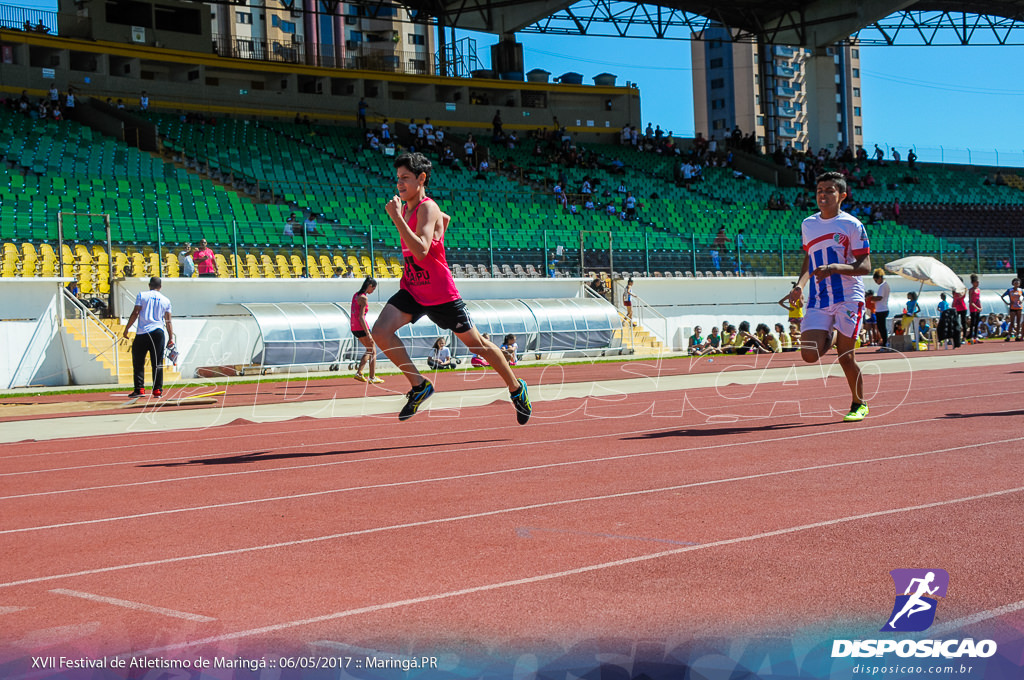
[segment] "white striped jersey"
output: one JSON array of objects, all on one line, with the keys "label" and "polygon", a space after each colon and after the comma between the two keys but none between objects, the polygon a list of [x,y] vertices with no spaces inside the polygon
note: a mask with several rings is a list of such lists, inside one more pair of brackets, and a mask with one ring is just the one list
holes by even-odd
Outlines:
[{"label": "white striped jersey", "polygon": [[[842,211],[833,219],[824,219],[817,213],[805,219],[802,224],[803,247],[809,258],[809,271],[830,264],[851,264],[862,255],[871,251],[864,225],[856,218]],[[834,274],[819,282],[811,275],[808,286],[807,308],[812,309],[823,309],[841,302],[864,302],[864,287],[860,276]]]}]

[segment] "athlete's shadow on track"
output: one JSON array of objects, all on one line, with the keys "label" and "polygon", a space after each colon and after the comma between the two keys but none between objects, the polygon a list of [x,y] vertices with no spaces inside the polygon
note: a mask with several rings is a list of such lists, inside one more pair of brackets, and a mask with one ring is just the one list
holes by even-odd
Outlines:
[{"label": "athlete's shadow on track", "polygon": [[651,440],[680,437],[723,436],[778,431],[784,431],[807,428],[816,428],[837,425],[832,421],[815,423],[792,423],[758,424],[745,425],[731,424],[724,426],[715,426],[714,424],[696,425],[690,428],[648,433],[632,437],[624,437],[623,440]]},{"label": "athlete's shadow on track", "polygon": [[[145,468],[169,468],[191,466],[233,465],[280,460],[295,460],[305,458],[315,458],[331,456],[343,456],[355,454],[382,452],[382,448],[365,448],[363,449],[340,450],[317,452],[270,453],[266,451],[214,458],[201,458],[183,462],[146,464],[138,467]],[[475,440],[454,442],[449,444],[423,444],[400,446],[391,446],[387,448],[388,452],[406,449],[436,449],[444,450],[448,446],[454,446],[458,444],[484,444],[508,441],[503,439],[493,439],[489,440]]]},{"label": "athlete's shadow on track", "polygon": [[1024,410],[1015,410],[1011,411],[989,412],[967,413],[948,413],[940,417],[943,419],[962,419],[982,417],[1007,416],[1019,416],[1024,415]]}]

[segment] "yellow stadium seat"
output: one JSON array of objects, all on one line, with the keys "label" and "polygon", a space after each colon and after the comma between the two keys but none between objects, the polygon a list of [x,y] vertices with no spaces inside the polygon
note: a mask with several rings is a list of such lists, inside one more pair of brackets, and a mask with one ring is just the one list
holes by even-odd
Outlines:
[{"label": "yellow stadium seat", "polygon": [[284,255],[279,254],[275,256],[276,269],[277,273],[280,278],[291,278],[292,276],[290,265]]}]

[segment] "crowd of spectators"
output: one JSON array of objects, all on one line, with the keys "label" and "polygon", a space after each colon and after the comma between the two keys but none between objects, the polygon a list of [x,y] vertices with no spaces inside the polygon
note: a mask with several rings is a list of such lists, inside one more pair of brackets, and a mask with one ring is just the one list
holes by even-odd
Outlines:
[{"label": "crowd of spectators", "polygon": [[4,106],[21,114],[33,119],[62,121],[72,114],[76,104],[76,96],[74,88],[69,86],[67,92],[60,92],[53,82],[46,95],[35,101],[28,95],[27,90],[23,90],[18,98],[9,98],[2,100]]},{"label": "crowd of spectators", "polygon": [[701,326],[695,326],[688,340],[687,353],[694,356],[703,356],[717,354],[738,354],[794,352],[800,348],[800,321],[791,319],[787,326],[780,321],[772,327],[765,323],[757,324],[752,333],[750,321],[742,321],[735,325],[724,319],[719,326],[714,326],[709,334],[705,336]]}]

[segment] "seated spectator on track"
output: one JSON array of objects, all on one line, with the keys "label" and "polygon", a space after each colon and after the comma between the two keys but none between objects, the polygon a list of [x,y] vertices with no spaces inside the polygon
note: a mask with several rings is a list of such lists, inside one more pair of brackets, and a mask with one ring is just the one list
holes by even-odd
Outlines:
[{"label": "seated spectator on track", "polygon": [[785,330],[785,326],[781,323],[774,324],[775,334],[778,339],[781,351],[786,352],[791,351],[795,351],[791,337]]},{"label": "seated spectator on track", "polygon": [[510,366],[517,365],[517,360],[518,346],[516,340],[516,336],[513,334],[506,335],[500,348]]},{"label": "seated spectator on track", "polygon": [[801,341],[801,333],[799,325],[791,323],[789,327],[789,333],[793,348],[794,351],[799,350]]},{"label": "seated spectator on track", "polygon": [[[486,367],[490,364],[482,357],[478,355],[474,354],[471,360],[471,365],[475,367]],[[489,341],[489,333],[482,333],[481,336],[484,340]]]},{"label": "seated spectator on track", "polygon": [[705,340],[705,346],[704,354],[721,351],[723,339],[717,326],[712,328],[710,333]]},{"label": "seated spectator on track", "polygon": [[437,337],[426,363],[432,369],[437,370],[456,369],[458,361],[452,358],[450,349],[446,346],[447,342],[445,336]]},{"label": "seated spectator on track", "polygon": [[693,355],[700,355],[707,347],[707,340],[703,337],[700,326],[694,326],[693,333],[688,339],[688,344],[687,353]]}]

